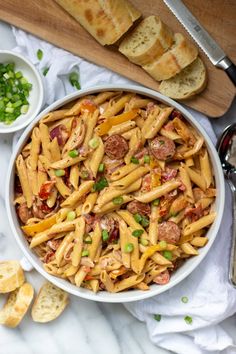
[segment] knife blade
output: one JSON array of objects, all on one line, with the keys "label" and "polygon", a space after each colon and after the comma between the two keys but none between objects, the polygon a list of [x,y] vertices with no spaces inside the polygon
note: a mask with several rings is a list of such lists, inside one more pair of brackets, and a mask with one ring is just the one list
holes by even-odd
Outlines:
[{"label": "knife blade", "polygon": [[184,4],[181,0],[163,0],[164,2],[192,37],[214,65],[226,71],[229,77],[236,87],[236,68],[235,64],[231,61],[217,43],[192,14]]}]

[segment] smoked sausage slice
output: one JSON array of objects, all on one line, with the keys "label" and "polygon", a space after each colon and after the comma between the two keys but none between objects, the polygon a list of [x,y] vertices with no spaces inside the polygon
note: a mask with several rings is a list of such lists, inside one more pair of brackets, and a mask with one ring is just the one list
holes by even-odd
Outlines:
[{"label": "smoked sausage slice", "polygon": [[106,154],[109,158],[118,160],[119,159],[123,158],[125,156],[129,149],[127,141],[120,135],[118,134],[114,134],[116,135],[111,135],[111,136],[107,138],[104,145]]}]

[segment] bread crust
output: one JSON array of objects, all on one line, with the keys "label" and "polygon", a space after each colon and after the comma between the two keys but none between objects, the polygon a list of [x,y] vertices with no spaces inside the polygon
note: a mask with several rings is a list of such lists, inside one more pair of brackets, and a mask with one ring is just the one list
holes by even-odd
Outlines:
[{"label": "bread crust", "polygon": [[4,261],[0,262],[0,293],[7,293],[13,291],[24,283],[25,279],[23,270],[19,262],[17,261]]},{"label": "bread crust", "polygon": [[60,5],[84,27],[100,44],[105,45],[113,44],[126,32],[141,15],[141,13],[127,0],[94,0],[54,0]]},{"label": "bread crust", "polygon": [[15,328],[21,321],[25,315],[30,305],[33,298],[34,292],[33,287],[28,283],[24,283],[21,287],[10,293],[6,303],[5,304],[3,308],[0,312],[0,323],[8,327]]}]

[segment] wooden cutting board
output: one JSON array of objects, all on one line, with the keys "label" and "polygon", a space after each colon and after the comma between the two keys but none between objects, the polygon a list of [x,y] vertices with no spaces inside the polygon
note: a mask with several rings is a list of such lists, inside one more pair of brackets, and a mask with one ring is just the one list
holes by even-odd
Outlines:
[{"label": "wooden cutting board", "polygon": [[[158,90],[158,83],[139,67],[131,63],[117,51],[115,47],[104,48],[99,44],[69,15],[52,0],[0,0],[0,19],[19,27],[37,36],[84,58],[92,62],[110,69],[122,75],[154,90]],[[236,22],[236,0],[184,0],[185,3],[193,13],[214,37],[234,62],[236,62],[236,48],[235,44]],[[207,87],[203,93],[190,100],[184,101],[187,105],[200,111],[211,117],[218,117],[224,114],[229,107],[235,95],[235,88],[223,71],[214,67],[210,62],[205,55],[200,53],[208,69],[209,82]],[[153,14],[157,15],[174,30],[187,34],[184,29],[174,16],[168,9],[162,0],[130,0],[142,13],[144,17]]]}]

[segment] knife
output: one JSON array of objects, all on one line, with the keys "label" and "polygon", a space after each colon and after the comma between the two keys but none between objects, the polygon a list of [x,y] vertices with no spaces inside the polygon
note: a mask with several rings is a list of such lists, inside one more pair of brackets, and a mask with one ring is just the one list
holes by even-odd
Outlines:
[{"label": "knife", "polygon": [[214,65],[224,70],[236,87],[236,66],[227,56],[217,43],[203,27],[199,22],[191,13],[181,0],[163,0],[164,2],[181,23],[196,42],[199,46],[205,53],[213,64]]}]

